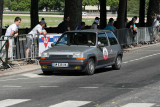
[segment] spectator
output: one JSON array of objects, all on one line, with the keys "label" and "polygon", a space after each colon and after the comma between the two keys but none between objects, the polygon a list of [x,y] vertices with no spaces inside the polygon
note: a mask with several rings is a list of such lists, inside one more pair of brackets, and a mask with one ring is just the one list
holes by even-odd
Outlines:
[{"label": "spectator", "polygon": [[135,19],[134,27],[136,27],[136,22],[138,18],[137,16],[132,17]]},{"label": "spectator", "polygon": [[[137,28],[135,24],[137,19],[133,17],[131,21],[127,24],[127,28],[131,29],[131,31],[133,35],[133,44],[135,47],[136,43],[135,45],[136,37],[135,39],[137,32]],[[132,46],[131,45],[131,47],[132,47]]]},{"label": "spectator", "polygon": [[28,37],[27,38],[27,44],[26,57],[27,61],[31,61],[27,58],[29,57],[29,52],[31,48],[32,40],[35,36],[36,38],[36,35],[43,34],[41,35],[46,35],[47,33],[45,29],[44,28],[46,23],[43,21],[41,22],[39,22],[41,23],[37,25],[31,30],[32,31],[28,33],[33,35]]},{"label": "spectator", "polygon": [[157,16],[157,18],[155,15],[154,19],[154,23],[153,21],[152,27],[160,27],[160,17]]},{"label": "spectator", "polygon": [[43,17],[40,22],[40,23],[44,23],[46,23],[46,24],[45,25],[46,28],[47,26],[47,23],[44,21],[46,20],[44,19]]},{"label": "spectator", "polygon": [[[160,26],[160,17],[159,16],[155,16],[154,19],[154,21],[152,25],[153,28],[159,28]],[[160,33],[160,31],[158,36],[154,35],[154,41],[155,43],[160,41],[159,39]],[[156,30],[158,29],[153,29]]]},{"label": "spectator", "polygon": [[13,24],[8,27],[5,34],[5,41],[7,38],[7,36],[12,36],[16,38],[18,35],[18,31],[19,25],[21,22],[21,18],[20,17],[16,17]]},{"label": "spectator", "polygon": [[[9,40],[9,45],[8,56],[9,58],[13,57],[13,52],[14,54],[13,50],[14,52],[13,47],[13,46],[15,43],[14,39],[15,38],[19,35],[18,34],[18,29],[21,22],[21,18],[20,17],[16,17],[13,24],[10,25],[7,29],[5,35],[4,40]],[[8,38],[9,37],[14,37],[14,38]]]},{"label": "spectator", "polygon": [[118,25],[117,20],[119,19],[116,19],[116,22],[115,20],[113,25],[116,29]]},{"label": "spectator", "polygon": [[135,24],[137,19],[133,17],[131,21],[127,24],[127,28],[129,28],[133,30],[133,35],[137,33],[137,28]]},{"label": "spectator", "polygon": [[116,29],[113,25],[114,24],[114,20],[115,19],[111,18],[110,17],[108,25],[105,27],[105,30],[109,30],[113,32],[115,32],[115,28]]},{"label": "spectator", "polygon": [[77,26],[75,30],[84,30],[85,28],[85,22],[81,22],[81,25]]},{"label": "spectator", "polygon": [[96,17],[91,27],[91,29],[97,29],[98,28],[99,18],[100,17]]},{"label": "spectator", "polygon": [[70,31],[69,23],[70,19],[70,17],[65,17],[63,22],[62,22],[58,25],[57,29],[59,33],[64,33],[66,31]]}]

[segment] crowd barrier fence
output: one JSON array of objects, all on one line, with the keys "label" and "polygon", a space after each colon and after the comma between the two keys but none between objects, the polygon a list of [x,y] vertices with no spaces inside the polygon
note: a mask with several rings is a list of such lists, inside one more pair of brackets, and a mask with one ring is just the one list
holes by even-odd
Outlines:
[{"label": "crowd barrier fence", "polygon": [[123,28],[125,29],[120,29],[116,30],[115,34],[117,38],[118,39],[120,44],[123,46],[127,46],[135,44],[143,44],[147,43],[149,44],[153,42],[158,41],[160,39],[159,36],[159,28],[149,27],[141,27],[137,29],[137,33],[135,34],[134,35],[131,29]]}]

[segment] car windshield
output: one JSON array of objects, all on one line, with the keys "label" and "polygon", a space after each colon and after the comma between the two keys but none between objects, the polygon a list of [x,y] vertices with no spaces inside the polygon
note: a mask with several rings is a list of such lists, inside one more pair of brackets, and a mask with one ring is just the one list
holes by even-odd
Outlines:
[{"label": "car windshield", "polygon": [[59,39],[56,44],[56,46],[59,45],[82,45],[95,46],[96,42],[96,33],[81,32],[68,32],[64,34],[59,38]]}]

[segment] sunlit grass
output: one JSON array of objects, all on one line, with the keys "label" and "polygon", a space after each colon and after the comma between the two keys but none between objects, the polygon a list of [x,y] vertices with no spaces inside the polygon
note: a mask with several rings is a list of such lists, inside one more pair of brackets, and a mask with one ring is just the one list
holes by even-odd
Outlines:
[{"label": "sunlit grass", "polygon": [[[52,17],[46,16],[48,17],[44,17],[47,24],[47,27],[57,27],[59,23],[61,23],[63,19],[63,17]],[[30,22],[31,24],[30,20],[30,16],[18,16],[21,17],[22,21],[19,27],[20,28],[30,28]],[[11,25],[13,23],[14,19],[16,16],[10,16],[4,15],[3,18],[3,28],[5,28],[5,26]],[[85,25],[91,25],[93,23],[94,19],[95,18],[83,18],[82,21],[83,21],[87,24]],[[41,21],[42,16],[40,16],[39,18]]]}]

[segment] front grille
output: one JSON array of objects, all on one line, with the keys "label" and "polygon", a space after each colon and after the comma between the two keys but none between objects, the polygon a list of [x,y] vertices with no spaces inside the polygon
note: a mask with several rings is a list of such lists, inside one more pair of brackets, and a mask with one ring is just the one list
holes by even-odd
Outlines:
[{"label": "front grille", "polygon": [[68,59],[72,59],[72,55],[51,55],[50,54],[49,59],[55,59],[53,60],[62,59],[60,60]]}]

